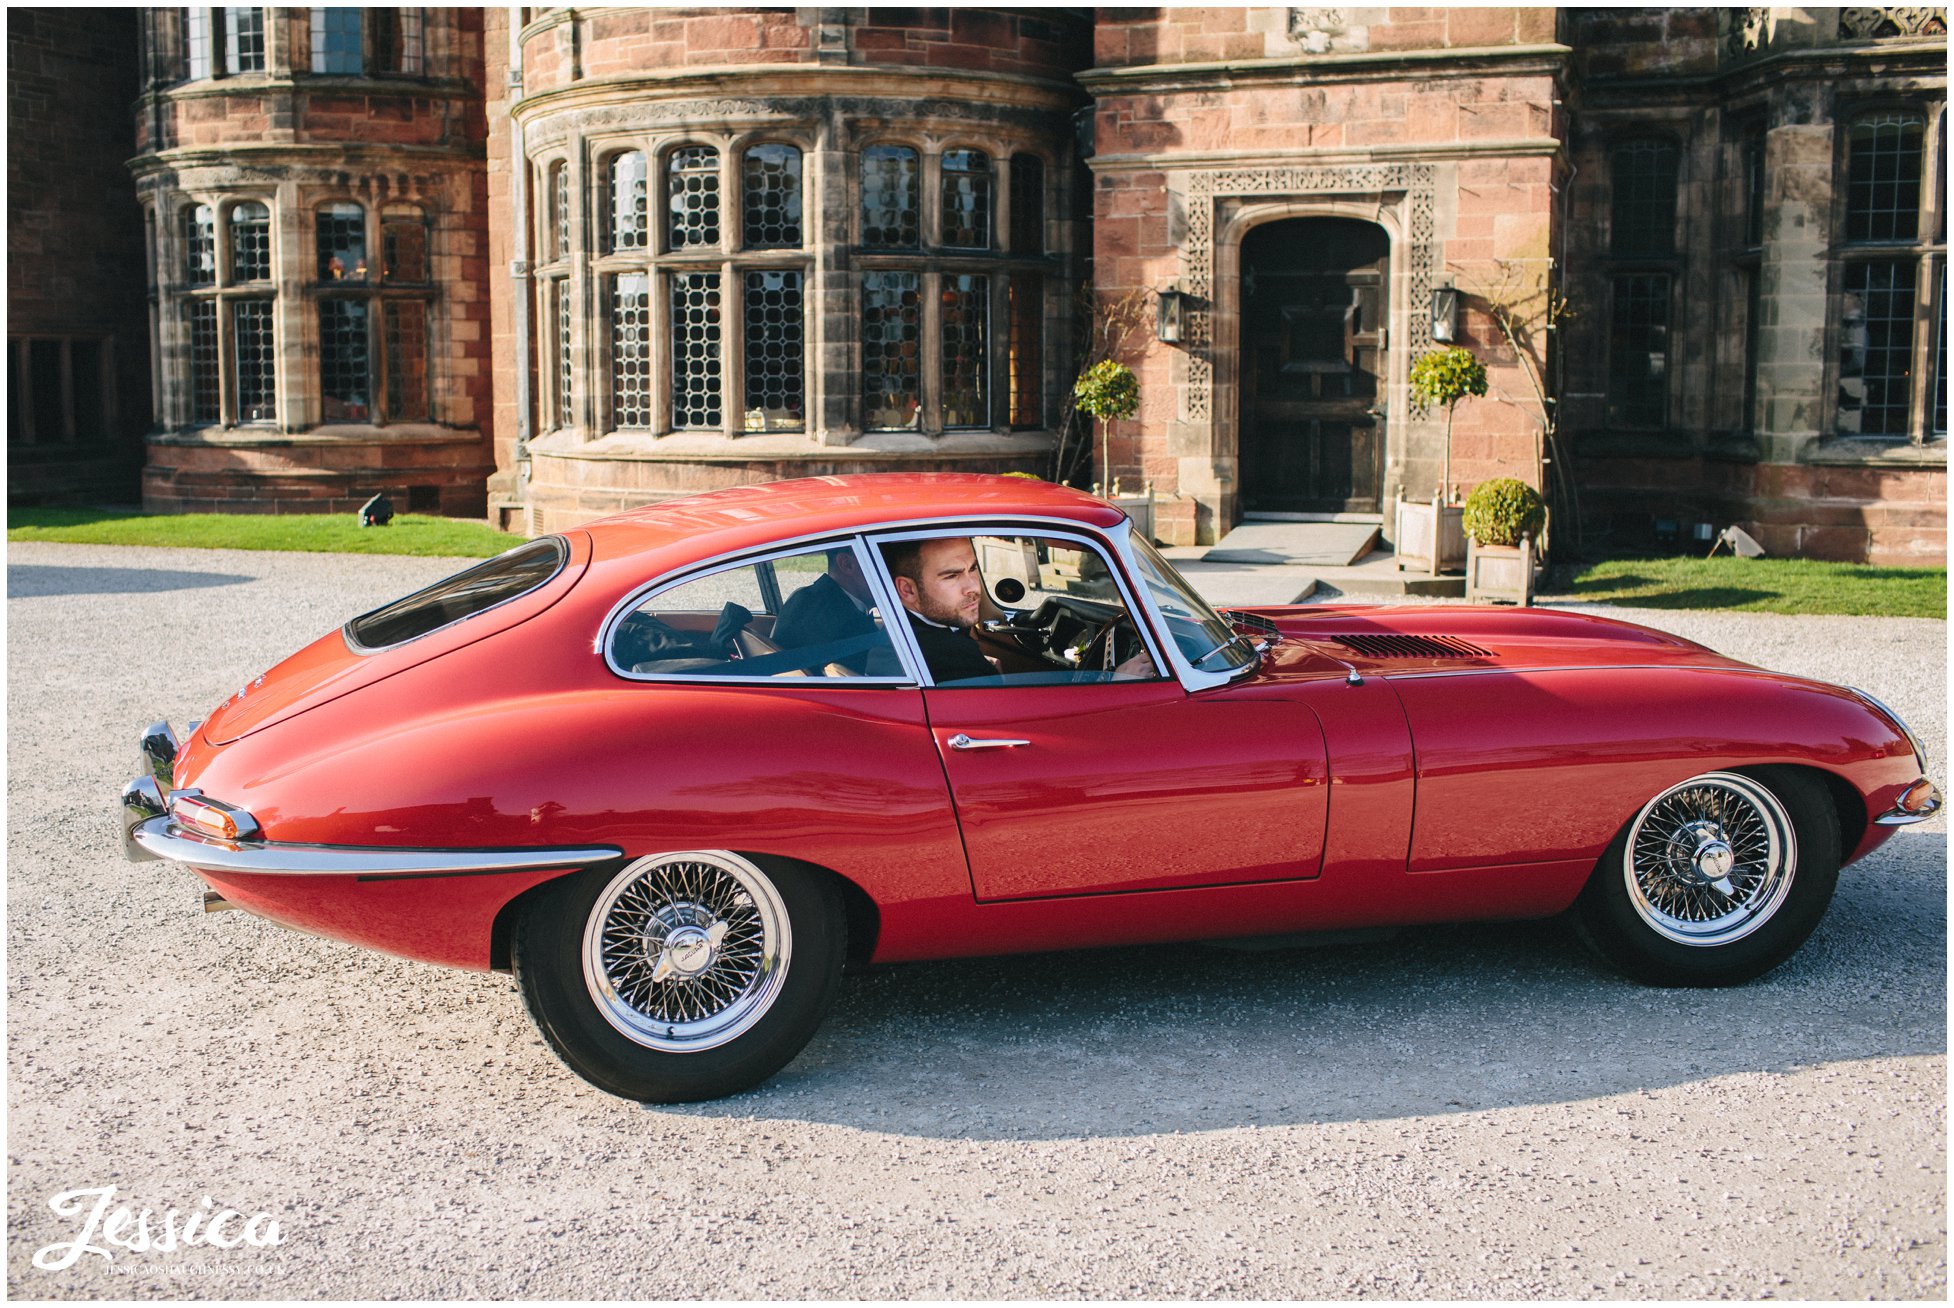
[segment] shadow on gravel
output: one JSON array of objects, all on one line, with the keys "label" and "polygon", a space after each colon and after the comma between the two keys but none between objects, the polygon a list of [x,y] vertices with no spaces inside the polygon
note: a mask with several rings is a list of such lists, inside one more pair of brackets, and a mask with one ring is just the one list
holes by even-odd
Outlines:
[{"label": "shadow on gravel", "polygon": [[247,575],[133,568],[14,565],[7,567],[7,598],[105,594],[127,594],[223,587],[257,580]]},{"label": "shadow on gravel", "polygon": [[1807,945],[1779,970],[1746,986],[1721,990],[1658,990],[1625,981],[1591,958],[1560,922],[1422,928],[1379,943],[1246,953],[1201,946],[1172,946],[897,966],[846,980],[838,1006],[803,1055],[759,1091],[723,1102],[661,1111],[700,1116],[818,1121],[905,1136],[954,1139],[1067,1139],[1408,1117],[1576,1101],[1747,1074],[1775,1074],[1823,1063],[1946,1052],[1945,835],[1907,831],[1844,875],[1831,911]]}]

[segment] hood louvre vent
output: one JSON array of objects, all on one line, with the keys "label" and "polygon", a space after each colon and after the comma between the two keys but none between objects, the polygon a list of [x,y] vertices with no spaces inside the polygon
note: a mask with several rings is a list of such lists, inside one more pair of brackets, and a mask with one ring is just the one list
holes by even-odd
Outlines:
[{"label": "hood louvre vent", "polygon": [[1455,638],[1402,635],[1342,635],[1334,638],[1336,642],[1366,657],[1379,658],[1492,658],[1490,651]]}]

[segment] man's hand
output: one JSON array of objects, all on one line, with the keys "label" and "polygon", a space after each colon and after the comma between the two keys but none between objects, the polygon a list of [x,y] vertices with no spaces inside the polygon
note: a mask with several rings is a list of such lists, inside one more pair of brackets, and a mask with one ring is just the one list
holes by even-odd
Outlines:
[{"label": "man's hand", "polygon": [[1116,666],[1113,672],[1114,679],[1155,679],[1159,674],[1149,653],[1143,649]]}]

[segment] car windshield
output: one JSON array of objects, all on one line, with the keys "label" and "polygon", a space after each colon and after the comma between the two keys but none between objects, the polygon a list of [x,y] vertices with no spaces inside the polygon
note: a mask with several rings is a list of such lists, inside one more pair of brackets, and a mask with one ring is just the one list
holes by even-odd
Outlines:
[{"label": "car windshield", "polygon": [[1225,672],[1245,666],[1256,660],[1254,646],[1236,635],[1229,623],[1210,607],[1147,539],[1137,534],[1130,536],[1133,556],[1140,578],[1163,617],[1169,635],[1187,662],[1199,670]]}]

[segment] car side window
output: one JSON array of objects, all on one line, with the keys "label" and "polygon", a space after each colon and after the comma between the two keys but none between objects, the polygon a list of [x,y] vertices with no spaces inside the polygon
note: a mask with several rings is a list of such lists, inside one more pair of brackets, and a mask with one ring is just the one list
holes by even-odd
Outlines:
[{"label": "car side window", "polygon": [[1105,555],[1083,540],[1041,535],[975,535],[888,542],[881,547],[894,592],[906,608],[913,641],[935,684],[972,688],[987,686],[1074,685],[1162,678]]},{"label": "car side window", "polygon": [[608,646],[610,663],[621,672],[643,677],[727,679],[903,677],[903,673],[852,544],[844,542],[828,548],[799,552],[724,568],[657,590],[613,624]]}]

